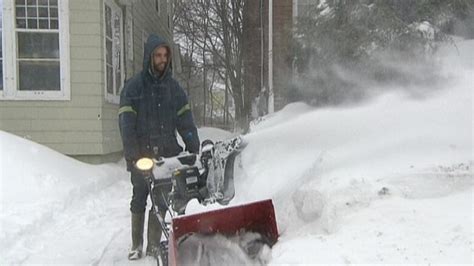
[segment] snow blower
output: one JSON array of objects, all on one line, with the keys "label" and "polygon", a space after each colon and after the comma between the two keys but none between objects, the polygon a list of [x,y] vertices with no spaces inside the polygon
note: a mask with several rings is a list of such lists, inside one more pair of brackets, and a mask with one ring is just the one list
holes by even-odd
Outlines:
[{"label": "snow blower", "polygon": [[[157,217],[163,232],[160,242],[160,252],[156,255],[157,265],[180,265],[179,245],[193,234],[209,236],[218,234],[230,237],[247,232],[258,233],[261,237],[255,240],[271,247],[277,241],[278,235],[273,205],[271,200],[267,200],[190,215],[185,215],[186,206],[190,200],[195,199],[202,205],[218,203],[225,206],[234,198],[234,160],[247,144],[240,136],[229,140],[214,143],[209,140],[202,141],[201,153],[198,155],[185,152],[175,157],[155,159],[145,158],[138,160],[135,166],[142,171],[146,179],[150,191],[162,191],[159,187],[172,188],[168,194],[150,193],[152,204],[152,213]],[[162,197],[167,204],[167,219],[163,219],[159,214],[156,197]],[[249,248],[249,257],[257,252],[253,248]],[[250,243],[250,247],[261,246]]]}]

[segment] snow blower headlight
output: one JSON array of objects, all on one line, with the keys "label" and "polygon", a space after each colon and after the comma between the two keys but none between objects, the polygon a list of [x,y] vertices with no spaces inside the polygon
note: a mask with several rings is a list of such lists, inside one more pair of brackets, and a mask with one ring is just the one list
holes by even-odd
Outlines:
[{"label": "snow blower headlight", "polygon": [[149,158],[142,158],[138,160],[135,165],[137,169],[141,170],[139,171],[147,172],[152,170],[154,163],[153,159]]}]

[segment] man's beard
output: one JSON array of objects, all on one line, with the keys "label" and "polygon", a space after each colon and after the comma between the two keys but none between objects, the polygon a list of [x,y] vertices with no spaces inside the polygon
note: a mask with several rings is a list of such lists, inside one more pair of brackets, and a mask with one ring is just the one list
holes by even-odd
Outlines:
[{"label": "man's beard", "polygon": [[154,64],[154,68],[155,72],[159,73],[160,75],[163,74],[164,71],[166,66],[166,63],[157,63],[159,64]]}]

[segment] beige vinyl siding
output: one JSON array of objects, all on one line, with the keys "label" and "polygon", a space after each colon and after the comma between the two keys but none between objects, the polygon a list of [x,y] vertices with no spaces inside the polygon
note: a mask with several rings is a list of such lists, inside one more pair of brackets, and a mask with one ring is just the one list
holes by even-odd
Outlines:
[{"label": "beige vinyl siding", "polygon": [[[63,121],[72,129],[68,133],[73,139],[64,142],[52,143],[51,148],[60,147],[66,154],[77,155],[92,155],[103,154],[102,107],[104,103],[103,47],[102,38],[102,1],[92,0],[70,0],[70,42],[71,48],[70,52],[71,64],[71,87],[72,103],[75,97],[81,108],[74,108],[71,113],[66,116],[70,118],[71,122]],[[82,136],[74,133],[83,133]],[[77,112],[79,117],[73,113]]]},{"label": "beige vinyl siding", "polygon": [[105,154],[109,153],[118,152],[122,150],[122,145],[120,133],[118,125],[118,105],[115,105],[107,103],[102,108],[102,115],[101,119],[103,134],[103,153]]},{"label": "beige vinyl siding", "polygon": [[69,0],[69,21],[71,96],[71,101],[10,101],[4,100],[0,101],[0,129],[26,138],[45,145],[65,154],[101,154],[103,149],[102,124],[100,120],[103,102],[103,90],[101,29],[98,23],[100,16],[100,1],[94,0]]},{"label": "beige vinyl siding", "polygon": [[2,112],[0,115],[0,121],[13,120],[40,120],[44,119],[55,120],[91,120],[98,119],[98,115],[100,115],[100,108],[96,107],[80,107],[62,108],[60,112],[59,112],[57,107],[48,107],[36,107],[32,109],[36,112],[31,112],[31,109],[23,107],[10,107],[8,112]]},{"label": "beige vinyl siding", "polygon": [[70,140],[74,140],[76,144],[79,143],[84,144],[88,143],[95,144],[95,142],[90,142],[90,141],[101,137],[101,133],[96,131],[92,131],[62,132],[49,132],[47,133],[39,131],[24,131],[19,133],[27,139],[33,139],[40,142],[45,143],[55,144],[68,143],[74,143]]},{"label": "beige vinyl siding", "polygon": [[98,144],[94,142],[95,143],[81,143],[79,144],[75,143],[67,142],[65,143],[49,143],[48,146],[49,147],[55,150],[63,150],[64,155],[65,154],[74,155],[97,155],[102,154],[102,149],[101,145]]},{"label": "beige vinyl siding", "polygon": [[170,43],[172,42],[171,33],[167,26],[166,1],[164,0],[160,0],[162,9],[160,15],[155,8],[155,0],[144,0],[141,5],[134,5],[132,13],[134,22],[133,27],[134,40],[133,44],[134,52],[134,57],[133,68],[135,73],[141,71],[143,67],[143,55],[144,51],[142,35],[143,31],[144,31],[148,34],[154,33],[166,38]]}]

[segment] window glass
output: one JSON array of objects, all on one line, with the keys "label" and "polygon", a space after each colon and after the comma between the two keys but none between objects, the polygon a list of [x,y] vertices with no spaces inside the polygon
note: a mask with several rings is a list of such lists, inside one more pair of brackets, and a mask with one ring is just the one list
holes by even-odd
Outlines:
[{"label": "window glass", "polygon": [[16,27],[20,29],[57,29],[58,12],[57,1],[48,0],[28,1],[17,0],[15,5]]},{"label": "window glass", "polygon": [[[123,85],[123,73],[122,66],[123,46],[122,42],[123,36],[122,30],[123,18],[122,10],[112,1],[104,1],[105,4],[104,9],[105,31],[105,79],[106,83],[105,85],[107,93],[107,99],[111,99],[118,96]],[[112,98],[108,97],[112,96]]]},{"label": "window glass", "polygon": [[29,59],[38,58],[59,58],[59,35],[56,33],[29,32],[28,32],[18,32],[17,36],[18,38],[18,58],[31,58]]},{"label": "window glass", "polygon": [[25,91],[34,91],[38,90],[45,91],[49,91],[60,90],[60,66],[59,61],[44,62],[26,61],[19,61],[19,86],[20,90]]},{"label": "window glass", "polygon": [[113,62],[115,62],[114,66],[115,70],[115,95],[119,95],[122,84],[122,72],[121,67],[122,63],[121,60],[122,56],[121,31],[122,15],[119,13],[115,13],[114,20],[114,37],[115,49],[114,58]]},{"label": "window glass", "polygon": [[15,0],[15,18],[17,30],[16,34],[17,38],[17,56],[18,90],[23,91],[57,91],[61,90],[60,81],[60,57],[57,1],[47,0]]},{"label": "window glass", "polygon": [[112,29],[112,10],[110,6],[106,5],[105,6],[105,13],[106,35],[105,39],[106,49],[106,85],[107,93],[113,94],[113,65],[112,61],[113,55]]}]

